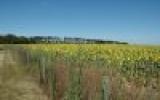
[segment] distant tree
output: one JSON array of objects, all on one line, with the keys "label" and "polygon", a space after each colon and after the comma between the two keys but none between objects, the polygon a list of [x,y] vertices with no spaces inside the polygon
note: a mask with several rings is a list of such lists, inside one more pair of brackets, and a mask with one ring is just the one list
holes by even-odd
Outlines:
[{"label": "distant tree", "polygon": [[40,43],[82,43],[97,44],[128,44],[127,42],[113,41],[108,41],[100,39],[90,39],[78,38],[64,37],[63,39],[55,36],[54,37],[50,36],[36,36],[32,37],[18,36],[8,33],[10,34],[8,34],[4,36],[0,35],[0,44],[29,44],[33,43],[31,44]]}]

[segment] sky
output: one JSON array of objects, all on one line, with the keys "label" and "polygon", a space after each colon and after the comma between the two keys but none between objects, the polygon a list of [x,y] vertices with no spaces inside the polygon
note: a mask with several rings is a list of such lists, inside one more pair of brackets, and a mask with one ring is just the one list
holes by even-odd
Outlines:
[{"label": "sky", "polygon": [[0,34],[14,33],[17,35],[33,36],[36,35],[49,36],[47,35],[54,36],[58,36],[62,37],[66,36],[88,38],[92,38],[112,40],[125,41],[134,44],[160,44],[160,0],[0,0]]}]

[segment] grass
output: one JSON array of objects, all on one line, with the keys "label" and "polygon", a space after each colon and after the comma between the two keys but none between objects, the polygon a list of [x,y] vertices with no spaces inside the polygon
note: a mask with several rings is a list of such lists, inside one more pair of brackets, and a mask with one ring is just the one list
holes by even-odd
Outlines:
[{"label": "grass", "polygon": [[[33,76],[30,75],[26,68],[27,68],[26,65],[24,65],[21,63],[19,58],[17,54],[14,54],[16,53],[5,49],[2,50],[4,51],[0,51],[0,57],[4,57],[2,66],[0,66],[0,100],[48,100],[46,96],[43,93],[43,92],[36,81]],[[2,63],[1,61],[0,63]],[[43,96],[45,97],[42,97]]]}]

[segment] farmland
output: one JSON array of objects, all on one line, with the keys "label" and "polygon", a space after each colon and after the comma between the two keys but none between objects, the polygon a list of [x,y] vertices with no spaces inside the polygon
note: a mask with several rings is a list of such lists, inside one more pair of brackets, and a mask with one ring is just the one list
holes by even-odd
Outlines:
[{"label": "farmland", "polygon": [[26,69],[32,76],[37,78],[37,80],[40,84],[43,89],[45,94],[48,95],[50,100],[159,100],[160,98],[160,46],[151,46],[129,45],[118,45],[110,44],[112,45],[104,44],[31,44],[29,45],[6,45],[6,48],[8,48],[21,59],[20,61],[25,65]]}]

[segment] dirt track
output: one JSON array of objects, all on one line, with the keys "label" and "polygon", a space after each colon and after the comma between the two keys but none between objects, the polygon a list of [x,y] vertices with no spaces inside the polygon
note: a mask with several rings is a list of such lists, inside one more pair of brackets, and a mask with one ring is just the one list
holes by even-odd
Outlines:
[{"label": "dirt track", "polygon": [[[0,53],[0,100],[48,100],[47,96],[45,95],[44,94],[42,90],[39,86],[37,82],[34,79],[34,78],[29,75],[26,74],[26,72],[24,72],[23,68],[20,68],[17,63],[13,55],[8,51],[1,50]],[[21,67],[23,67],[22,65]]]},{"label": "dirt track", "polygon": [[4,51],[0,51],[0,69],[3,65],[4,56],[5,52]]}]

